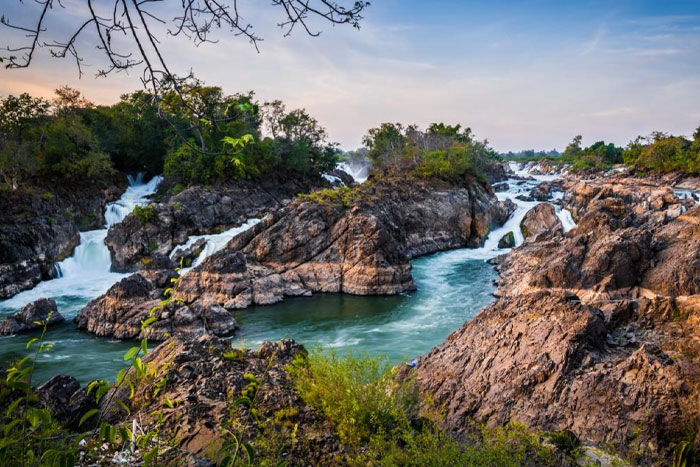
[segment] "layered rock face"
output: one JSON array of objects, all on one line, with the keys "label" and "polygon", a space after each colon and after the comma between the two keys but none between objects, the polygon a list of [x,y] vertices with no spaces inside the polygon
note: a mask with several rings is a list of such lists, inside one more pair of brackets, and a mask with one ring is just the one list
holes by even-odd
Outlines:
[{"label": "layered rock face", "polygon": [[[211,302],[201,301],[190,306],[173,301],[164,304],[163,289],[170,283],[169,279],[178,276],[173,272],[167,273],[165,269],[159,270],[145,270],[127,277],[111,287],[104,295],[88,303],[74,319],[78,328],[99,336],[122,339],[147,338],[153,341],[163,341],[170,335],[185,338],[194,338],[207,334],[226,336],[233,334],[238,326],[229,312],[216,304]],[[141,327],[141,323],[151,316],[159,319],[144,331]]]},{"label": "layered rock face", "polygon": [[[343,454],[343,448],[328,422],[317,412],[305,404],[296,392],[292,378],[286,368],[295,356],[306,353],[303,347],[290,340],[263,343],[259,351],[233,349],[228,341],[209,336],[192,340],[173,340],[161,345],[148,355],[144,362],[158,370],[159,377],[138,386],[135,397],[129,400],[129,387],[125,384],[114,396],[130,405],[133,414],[127,415],[115,404],[101,407],[105,419],[115,422],[137,419],[145,430],[153,429],[159,421],[155,411],[162,411],[164,416],[159,431],[165,438],[174,440],[176,447],[170,454],[164,452],[163,457],[184,454],[221,461],[222,454],[217,453],[223,442],[224,431],[220,428],[228,422],[234,426],[241,442],[249,443],[257,436],[258,424],[252,420],[275,420],[275,430],[282,430],[284,438],[295,439],[284,449],[286,458],[295,466],[300,459],[304,465],[336,465]],[[162,368],[167,368],[167,381],[160,391],[160,397],[153,397],[154,384],[160,377]],[[245,394],[256,403],[254,409],[233,402]],[[166,398],[178,404],[173,408],[164,407],[162,402]],[[258,380],[256,392],[251,394],[250,383]],[[202,459],[195,465],[212,465]],[[112,400],[111,393],[103,399]],[[256,452],[261,457],[269,453]]]},{"label": "layered rock face", "polygon": [[214,300],[228,309],[243,308],[253,304],[268,304],[278,302],[285,296],[309,295],[315,292],[341,292],[355,294],[393,294],[416,288],[411,273],[410,259],[420,255],[457,247],[475,247],[482,243],[491,228],[502,223],[513,210],[512,204],[499,203],[486,187],[474,182],[461,187],[440,183],[407,183],[397,180],[363,186],[346,195],[346,199],[328,200],[308,199],[297,202],[282,210],[269,216],[253,228],[237,236],[222,250],[183,277],[176,290],[176,296],[190,304],[204,297]]},{"label": "layered rock face", "polygon": [[249,218],[259,217],[265,212],[277,209],[287,204],[300,193],[305,193],[316,187],[329,186],[328,182],[321,178],[308,179],[298,178],[286,178],[280,175],[271,175],[260,180],[221,184],[216,185],[209,189],[199,186],[189,188],[161,202],[149,205],[154,214],[150,220],[143,219],[133,213],[129,215],[119,224],[111,226],[105,241],[112,255],[114,269],[123,271],[133,267],[140,261],[155,254],[168,255],[176,245],[185,243],[190,235],[208,234],[244,223]]},{"label": "layered rock face", "polygon": [[563,236],[527,243],[495,261],[501,274],[497,300],[419,361],[416,372],[420,384],[440,404],[445,404],[447,426],[458,431],[465,429],[470,418],[498,425],[514,419],[541,430],[570,430],[585,441],[611,444],[621,451],[642,448],[647,458],[671,456],[670,450],[700,415],[700,333],[697,324],[700,314],[700,206],[681,205],[670,190],[601,181],[572,184],[565,198],[579,225]]},{"label": "layered rock face", "polygon": [[54,299],[47,299],[43,298],[27,305],[20,311],[6,317],[4,321],[0,324],[0,335],[9,335],[39,329],[43,327],[42,323],[48,319],[48,326],[54,325],[64,321],[63,316],[58,312],[57,305]]},{"label": "layered rock face", "polygon": [[70,189],[55,187],[42,193],[38,188],[30,190],[5,192],[0,197],[0,287],[0,299],[9,298],[24,290],[31,288],[42,280],[54,278],[56,273],[54,263],[70,255],[74,247],[79,243],[79,231],[99,228],[105,224],[103,214],[106,203],[116,200],[127,183],[123,180],[106,189],[102,189],[92,186],[84,186]]}]

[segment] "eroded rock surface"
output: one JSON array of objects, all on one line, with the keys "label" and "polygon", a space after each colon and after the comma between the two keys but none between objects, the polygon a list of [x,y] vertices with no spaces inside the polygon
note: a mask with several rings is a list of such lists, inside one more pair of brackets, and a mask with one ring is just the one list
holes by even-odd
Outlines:
[{"label": "eroded rock surface", "polygon": [[563,226],[556,213],[554,206],[548,203],[540,203],[528,211],[521,222],[520,227],[523,234],[526,240],[530,239],[539,240],[552,237],[563,232]]},{"label": "eroded rock surface", "polygon": [[116,200],[126,185],[126,180],[115,180],[113,185],[105,189],[94,186],[60,187],[45,188],[43,192],[38,188],[5,192],[0,197],[0,267],[0,299],[6,299],[35,286],[38,282],[56,277],[55,263],[70,255],[79,241],[79,231],[101,228],[104,224],[103,214],[106,203]]},{"label": "eroded rock surface", "polygon": [[248,219],[259,217],[268,211],[277,209],[289,203],[300,193],[306,193],[314,188],[328,186],[328,182],[321,178],[307,179],[292,178],[279,175],[271,175],[259,180],[248,180],[219,184],[209,188],[198,186],[189,188],[177,194],[150,205],[148,209],[153,210],[150,219],[131,213],[119,224],[111,226],[105,241],[112,255],[114,269],[119,270],[127,270],[135,266],[141,261],[154,255],[167,255],[178,245],[184,244],[190,235],[199,235],[212,233],[242,224]]},{"label": "eroded rock surface", "polygon": [[419,361],[416,372],[420,384],[440,404],[445,404],[447,426],[460,432],[472,418],[494,425],[516,420],[540,430],[569,430],[587,442],[610,444],[624,453],[639,448],[642,454],[639,461],[671,458],[673,447],[700,415],[700,301],[698,272],[700,268],[700,206],[682,205],[670,189],[598,181],[572,182],[565,196],[567,207],[576,213],[577,227],[562,236],[524,244],[496,261],[501,277],[496,301]]},{"label": "eroded rock surface", "polygon": [[[336,465],[343,452],[343,448],[328,422],[318,413],[303,402],[294,388],[294,382],[286,368],[295,356],[306,353],[303,347],[290,340],[263,343],[259,351],[232,349],[230,342],[211,336],[205,336],[192,340],[178,340],[164,343],[150,353],[145,362],[158,370],[167,364],[167,382],[160,392],[162,397],[153,398],[154,384],[140,385],[133,399],[129,399],[129,388],[125,385],[115,396],[131,406],[132,414],[128,416],[116,405],[101,407],[105,418],[112,421],[129,421],[135,417],[146,430],[154,428],[157,422],[154,410],[163,411],[164,421],[160,428],[162,435],[175,441],[176,452],[221,461],[218,451],[223,442],[222,426],[227,422],[233,423],[242,442],[251,442],[258,434],[258,424],[254,423],[249,407],[233,403],[244,391],[248,391],[254,377],[259,383],[256,396],[248,395],[255,400],[255,419],[270,421],[269,428],[281,432],[275,436],[284,440],[295,436],[296,441],[284,448],[286,459],[303,459],[304,465]],[[164,397],[178,404],[173,408],[163,407]],[[257,449],[258,457],[275,454]],[[265,449],[276,449],[273,445]]]},{"label": "eroded rock surface", "polygon": [[[145,270],[127,277],[111,287],[104,295],[88,303],[76,316],[75,321],[78,328],[99,336],[123,339],[131,339],[147,337],[155,342],[165,340],[169,335],[194,338],[207,334],[226,336],[233,334],[238,327],[235,320],[227,310],[213,302],[204,300],[188,306],[173,300],[163,306],[164,288],[170,285],[170,279],[178,276],[170,270]],[[143,332],[140,323],[152,316],[159,319]],[[160,286],[155,280],[161,280]],[[150,272],[156,272],[148,277]]]}]

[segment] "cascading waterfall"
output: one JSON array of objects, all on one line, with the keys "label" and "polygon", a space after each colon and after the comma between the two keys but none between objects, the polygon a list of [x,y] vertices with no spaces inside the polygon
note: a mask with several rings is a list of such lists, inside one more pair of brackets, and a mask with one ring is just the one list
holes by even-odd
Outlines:
[{"label": "cascading waterfall", "polygon": [[350,161],[348,162],[342,162],[338,164],[337,168],[347,173],[358,183],[364,183],[368,177],[369,173],[369,162],[367,161],[359,162],[361,161]]},{"label": "cascading waterfall", "polygon": [[146,204],[148,196],[154,193],[162,178],[161,176],[154,177],[147,183],[143,183],[143,174],[141,173],[134,177],[128,176],[129,186],[120,199],[107,205],[105,209],[105,228],[80,233],[80,240],[72,255],[55,266],[60,275],[56,279],[39,283],[33,288],[0,303],[0,310],[11,310],[19,308],[39,298],[52,297],[56,299],[60,312],[67,317],[73,315],[88,301],[104,292],[114,283],[125,276],[111,271],[111,255],[104,242],[109,226],[120,222],[137,206]]}]

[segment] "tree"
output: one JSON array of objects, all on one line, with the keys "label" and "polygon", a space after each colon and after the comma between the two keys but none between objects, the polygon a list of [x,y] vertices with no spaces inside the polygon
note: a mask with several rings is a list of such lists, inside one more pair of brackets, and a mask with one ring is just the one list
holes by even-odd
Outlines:
[{"label": "tree", "polygon": [[[81,76],[83,59],[80,47],[86,43],[98,48],[106,63],[97,71],[97,76],[106,76],[114,72],[127,71],[135,68],[140,69],[144,86],[154,97],[159,108],[162,97],[174,92],[197,118],[213,125],[218,121],[204,109],[193,106],[183,97],[194,78],[192,74],[180,76],[172,71],[161,49],[163,29],[172,37],[184,36],[198,45],[217,41],[209,36],[217,29],[228,29],[233,35],[246,37],[257,49],[260,38],[240,14],[236,0],[183,0],[179,2],[168,2],[167,7],[154,0],[108,0],[104,2],[87,1],[82,10],[77,3],[66,6],[58,0],[36,0],[22,4],[26,11],[22,18],[34,18],[31,24],[19,24],[4,16],[0,19],[0,23],[21,34],[15,42],[11,40],[5,56],[0,56],[8,68],[25,68],[30,66],[38,48],[47,48],[52,56],[58,58],[72,57]],[[288,37],[297,26],[313,37],[321,33],[311,27],[312,17],[334,24],[346,24],[359,29],[363,12],[370,2],[358,0],[347,5],[331,0],[272,0],[272,4],[282,12],[283,18],[279,25]],[[48,16],[62,15],[69,17],[82,17],[82,23],[60,40],[43,39],[50,33]],[[200,147],[206,150],[206,145],[200,140]],[[190,140],[183,136],[183,141]]]},{"label": "tree", "polygon": [[562,155],[568,158],[574,158],[581,152],[582,148],[582,135],[578,135],[573,138],[572,142],[568,144],[564,151]]},{"label": "tree", "polygon": [[32,124],[45,118],[48,114],[50,104],[46,100],[39,98],[35,98],[26,93],[22,93],[18,98],[11,95],[4,99],[0,100],[0,141],[5,138],[21,138],[23,130]]},{"label": "tree", "polygon": [[54,92],[56,96],[53,101],[54,108],[57,114],[69,113],[73,113],[81,109],[93,108],[94,104],[83,96],[79,90],[70,87],[66,85],[56,88]]}]

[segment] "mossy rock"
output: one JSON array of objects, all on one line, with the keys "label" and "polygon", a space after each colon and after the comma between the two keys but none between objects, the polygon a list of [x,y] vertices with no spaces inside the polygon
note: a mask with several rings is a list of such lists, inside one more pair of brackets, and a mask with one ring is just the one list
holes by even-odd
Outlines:
[{"label": "mossy rock", "polygon": [[514,234],[511,230],[509,232],[502,236],[498,243],[498,248],[513,248],[515,245],[515,241]]}]

